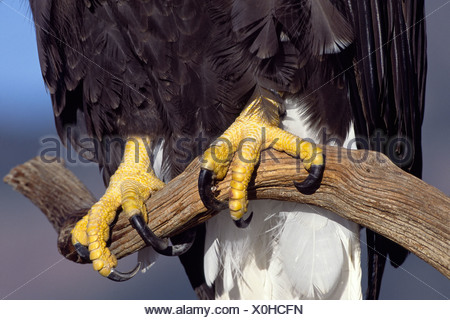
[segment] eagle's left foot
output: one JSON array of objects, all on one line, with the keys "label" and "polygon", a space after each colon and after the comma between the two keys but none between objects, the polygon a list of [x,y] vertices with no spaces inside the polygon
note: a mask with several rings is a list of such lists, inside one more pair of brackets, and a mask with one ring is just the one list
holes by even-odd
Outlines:
[{"label": "eagle's left foot", "polygon": [[[232,180],[230,184],[229,207],[231,216],[238,227],[246,227],[250,222],[252,215],[244,221],[243,216],[247,210],[247,188],[255,167],[259,160],[261,151],[270,147],[276,150],[285,152],[294,157],[299,157],[303,162],[304,166],[309,172],[308,178],[301,182],[293,182],[300,192],[307,194],[313,193],[320,185],[324,168],[324,156],[321,149],[313,144],[279,128],[280,121],[278,116],[266,117],[261,110],[264,98],[265,108],[269,102],[277,111],[270,114],[278,114],[279,104],[269,98],[259,97],[250,103],[230,127],[204,152],[198,184],[200,196],[204,204],[208,209],[217,210],[223,209],[227,206],[215,198],[212,189],[215,179],[220,180],[224,178],[230,166],[232,171]],[[238,155],[233,160],[234,154]]]}]

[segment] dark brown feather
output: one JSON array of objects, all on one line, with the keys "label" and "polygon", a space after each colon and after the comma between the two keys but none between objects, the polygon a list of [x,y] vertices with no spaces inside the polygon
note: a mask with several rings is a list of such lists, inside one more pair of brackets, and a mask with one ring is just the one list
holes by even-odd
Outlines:
[{"label": "dark brown feather", "polygon": [[[370,148],[385,153],[396,163],[405,170],[419,177],[422,169],[421,140],[421,127],[423,115],[426,62],[426,51],[423,1],[368,1],[350,0],[349,5],[351,9],[355,35],[356,82],[359,88],[359,94],[352,92],[351,96],[353,111],[355,118],[355,129],[357,134],[364,137],[371,137],[378,132],[385,136],[388,142],[394,139],[403,139],[407,142],[408,148],[395,147],[391,142],[381,146],[370,143]],[[369,281],[368,298],[378,298],[385,261],[388,255],[392,264],[396,267],[402,263],[407,255],[407,251],[396,244],[368,230],[369,262]]]}]

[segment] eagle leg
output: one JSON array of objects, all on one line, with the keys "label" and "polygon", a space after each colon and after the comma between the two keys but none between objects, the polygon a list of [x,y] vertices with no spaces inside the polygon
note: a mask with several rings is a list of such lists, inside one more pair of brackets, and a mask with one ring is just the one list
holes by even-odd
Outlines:
[{"label": "eagle leg", "polygon": [[[279,116],[266,117],[263,113],[263,109],[268,105],[279,110],[280,106],[275,100],[259,96],[249,104],[235,121],[204,153],[198,183],[200,196],[206,208],[213,210],[221,210],[225,206],[215,198],[211,188],[216,180],[222,180],[230,167],[232,171],[232,179],[230,186],[228,207],[232,218],[238,227],[246,227],[250,222],[252,215],[247,219],[243,221],[243,216],[246,212],[248,203],[247,196],[247,188],[256,165],[259,161],[261,151],[270,147],[301,159],[305,168],[309,173],[308,177],[302,182],[293,182],[298,190],[303,193],[309,194],[314,192],[320,184],[324,168],[324,157],[322,149],[309,142],[279,128],[280,122]],[[278,112],[272,112],[269,114],[278,114]]]},{"label": "eagle leg", "polygon": [[[72,243],[82,258],[91,260],[94,269],[104,276],[116,281],[122,281],[127,280],[134,276],[139,268],[139,265],[129,273],[122,273],[115,270],[117,259],[109,250],[106,245],[110,235],[110,226],[116,218],[117,208],[122,206],[123,212],[129,218],[130,222],[147,244],[154,246],[157,251],[169,252],[168,239],[160,239],[147,227],[147,212],[144,202],[152,193],[164,187],[164,183],[158,179],[150,168],[150,161],[143,138],[131,138],[126,142],[124,156],[122,162],[112,177],[105,193],[98,202],[93,205],[87,215],[80,220],[72,231]],[[175,252],[182,254],[180,247]],[[182,247],[187,250],[189,245]]]}]

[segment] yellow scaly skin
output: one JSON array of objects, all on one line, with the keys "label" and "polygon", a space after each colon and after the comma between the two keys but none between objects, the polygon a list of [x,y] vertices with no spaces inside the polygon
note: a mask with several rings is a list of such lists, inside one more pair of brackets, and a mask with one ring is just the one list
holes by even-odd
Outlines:
[{"label": "yellow scaly skin", "polygon": [[[213,178],[220,180],[224,178],[231,164],[232,176],[229,205],[230,213],[233,220],[239,220],[246,213],[248,204],[247,195],[247,188],[255,166],[259,160],[261,151],[270,147],[276,150],[285,152],[294,157],[299,157],[303,162],[305,168],[309,170],[312,165],[324,165],[323,150],[309,142],[279,128],[280,122],[279,116],[270,121],[261,116],[261,110],[262,99],[269,101],[276,108],[280,107],[278,103],[265,97],[258,97],[249,104],[235,121],[205,152],[203,156],[202,168],[213,171]],[[232,161],[233,155],[238,151],[238,156]]]},{"label": "yellow scaly skin", "polygon": [[144,220],[147,221],[147,212],[144,203],[151,193],[164,188],[164,183],[156,177],[150,166],[150,160],[146,150],[144,140],[138,137],[135,137],[128,140],[125,146],[124,155],[122,162],[117,170],[111,178],[109,185],[105,193],[98,202],[94,204],[86,216],[80,220],[72,231],[72,244],[79,243],[88,247],[93,268],[103,276],[107,276],[111,273],[111,269],[117,265],[117,260],[105,245],[109,237],[109,225],[114,221],[117,208],[121,205],[125,214],[129,217],[138,214],[143,214]]}]

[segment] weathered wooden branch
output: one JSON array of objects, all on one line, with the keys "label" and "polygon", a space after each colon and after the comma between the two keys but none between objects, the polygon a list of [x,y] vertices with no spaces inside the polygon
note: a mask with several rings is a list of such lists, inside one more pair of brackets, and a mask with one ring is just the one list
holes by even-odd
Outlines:
[{"label": "weathered wooden branch", "polygon": [[[305,203],[329,209],[341,216],[371,229],[397,242],[430,264],[450,279],[449,239],[450,235],[450,198],[440,191],[398,168],[381,154],[364,150],[349,150],[336,147],[326,147],[327,161],[321,187],[313,195],[304,195],[298,192],[293,185],[293,178],[300,182],[307,174],[299,160],[272,150],[267,150],[262,153],[262,160],[250,185],[249,199],[272,199]],[[58,233],[58,248],[65,257],[77,262],[82,262],[75,253],[70,241],[70,231],[78,219],[86,213],[95,200],[91,194],[61,162],[35,158],[15,168],[5,177],[5,181],[29,198],[43,211]],[[165,188],[154,194],[146,203],[149,214],[149,226],[158,236],[165,237],[173,235],[210,218],[213,213],[206,210],[202,204],[197,189],[197,179],[199,171],[199,161],[195,160],[184,172],[167,184]],[[144,247],[144,243],[125,218],[121,214],[113,228],[110,249],[119,258],[130,254]],[[226,201],[230,175],[217,185],[217,198]]]}]

